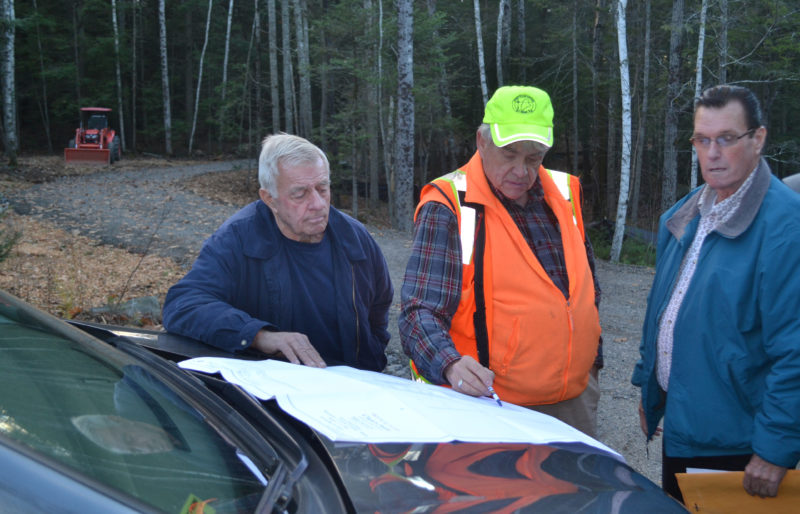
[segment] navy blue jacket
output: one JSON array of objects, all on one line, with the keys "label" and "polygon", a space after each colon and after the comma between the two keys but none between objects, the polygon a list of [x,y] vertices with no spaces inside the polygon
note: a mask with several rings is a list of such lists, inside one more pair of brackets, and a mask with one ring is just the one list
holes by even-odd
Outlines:
[{"label": "navy blue jacket", "polygon": [[[231,352],[240,351],[250,346],[260,329],[283,331],[290,316],[291,296],[294,290],[287,275],[285,258],[279,250],[284,241],[270,209],[261,201],[255,201],[234,214],[206,241],[191,271],[168,291],[163,310],[163,324],[168,331],[191,337]],[[336,303],[339,337],[343,350],[343,364],[380,372],[386,364],[385,348],[390,337],[388,330],[388,312],[393,296],[393,290],[384,256],[377,244],[360,222],[331,207],[326,234],[330,238],[333,255],[335,298],[319,298]]]}]

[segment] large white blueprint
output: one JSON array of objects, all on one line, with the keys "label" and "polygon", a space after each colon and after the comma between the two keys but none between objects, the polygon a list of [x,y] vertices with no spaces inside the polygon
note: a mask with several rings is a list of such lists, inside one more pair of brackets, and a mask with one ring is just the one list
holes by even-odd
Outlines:
[{"label": "large white blueprint", "polygon": [[208,373],[220,373],[226,381],[238,385],[260,400],[274,399],[284,411],[335,441],[375,443],[400,442],[485,442],[520,443],[582,442],[610,453],[619,459],[624,460],[618,453],[592,438],[556,419],[506,402],[499,407],[492,398],[473,398],[445,388],[379,373],[341,366],[319,369],[273,360],[252,361],[226,358],[200,357],[178,363],[183,368]]}]

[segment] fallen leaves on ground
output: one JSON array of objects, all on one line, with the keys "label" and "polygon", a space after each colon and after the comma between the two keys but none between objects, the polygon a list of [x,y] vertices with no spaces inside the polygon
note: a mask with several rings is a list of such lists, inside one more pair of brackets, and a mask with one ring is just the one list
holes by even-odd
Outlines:
[{"label": "fallen leaves on ground", "polygon": [[[151,255],[141,256],[113,246],[99,244],[89,238],[62,230],[49,222],[31,217],[10,214],[6,220],[9,227],[23,234],[6,261],[0,263],[0,288],[56,316],[68,318],[97,319],[97,315],[91,313],[93,308],[116,304],[138,297],[155,296],[162,302],[168,288],[183,275],[184,271],[170,259]],[[138,324],[136,320],[106,319],[102,321]],[[160,317],[150,323],[160,323]]]}]

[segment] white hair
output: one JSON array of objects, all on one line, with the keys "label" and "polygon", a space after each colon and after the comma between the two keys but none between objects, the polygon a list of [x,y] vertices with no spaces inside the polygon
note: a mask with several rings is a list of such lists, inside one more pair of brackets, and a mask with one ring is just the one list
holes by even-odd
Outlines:
[{"label": "white hair", "polygon": [[294,166],[306,164],[315,164],[321,160],[329,175],[330,171],[329,162],[324,152],[318,147],[302,137],[283,133],[268,135],[263,141],[259,161],[258,179],[261,188],[265,189],[272,196],[277,198],[278,194],[277,187],[277,179],[280,172],[279,166]]}]

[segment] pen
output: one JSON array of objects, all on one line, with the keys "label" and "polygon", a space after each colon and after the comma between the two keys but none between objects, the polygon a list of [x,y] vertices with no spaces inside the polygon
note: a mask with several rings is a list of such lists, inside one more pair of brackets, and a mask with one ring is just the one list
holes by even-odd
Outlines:
[{"label": "pen", "polygon": [[501,401],[499,397],[492,386],[491,385],[487,387],[489,391],[494,400],[496,401],[498,405],[502,407],[502,405]]}]

